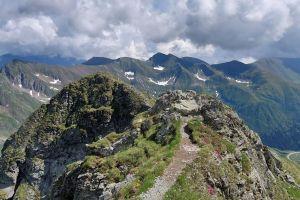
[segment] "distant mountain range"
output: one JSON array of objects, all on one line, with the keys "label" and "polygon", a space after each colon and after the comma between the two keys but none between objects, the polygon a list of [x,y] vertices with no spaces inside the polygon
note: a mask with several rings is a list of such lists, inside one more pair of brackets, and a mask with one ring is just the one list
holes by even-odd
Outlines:
[{"label": "distant mountain range", "polygon": [[15,131],[24,120],[38,107],[58,92],[63,86],[88,74],[92,74],[99,71],[106,71],[133,86],[138,90],[153,96],[157,96],[163,92],[176,89],[187,90],[194,90],[198,92],[207,93],[218,97],[234,108],[250,127],[260,134],[265,144],[282,149],[300,149],[300,59],[276,58],[261,59],[251,64],[246,64],[236,61],[211,65],[197,58],[185,57],[180,58],[174,55],[157,53],[146,61],[126,57],[115,59],[100,57],[94,57],[89,60],[68,68],[46,64],[36,61],[12,60],[6,63],[0,72],[0,119],[0,135],[8,135]]},{"label": "distant mountain range", "polygon": [[83,60],[74,58],[72,57],[64,57],[57,55],[52,56],[42,55],[19,55],[9,54],[5,54],[1,56],[0,57],[0,68],[4,65],[14,60],[20,60],[24,61],[41,63],[51,65],[58,65],[67,67],[68,66],[73,66],[81,63],[84,62]]}]

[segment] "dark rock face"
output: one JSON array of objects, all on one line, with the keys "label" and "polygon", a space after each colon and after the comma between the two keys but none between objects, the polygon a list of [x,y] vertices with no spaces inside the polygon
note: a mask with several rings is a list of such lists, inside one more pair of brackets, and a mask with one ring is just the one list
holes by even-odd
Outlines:
[{"label": "dark rock face", "polygon": [[[68,164],[82,160],[87,154],[87,149],[86,144],[93,142],[113,131],[117,133],[128,129],[131,121],[135,115],[148,109],[148,105],[144,99],[130,88],[116,81],[110,77],[98,74],[97,75],[86,78],[76,83],[71,84],[65,88],[56,96],[51,100],[50,104],[41,107],[23,126],[12,138],[5,143],[1,163],[1,172],[0,189],[5,189],[11,197],[14,190],[17,191],[20,184],[27,184],[39,190],[40,196],[48,195],[54,181],[63,174]],[[126,140],[132,141],[132,138],[124,138],[118,142],[122,144],[130,143]],[[120,149],[120,145],[117,142],[114,149]],[[9,163],[5,158],[10,158]]]}]

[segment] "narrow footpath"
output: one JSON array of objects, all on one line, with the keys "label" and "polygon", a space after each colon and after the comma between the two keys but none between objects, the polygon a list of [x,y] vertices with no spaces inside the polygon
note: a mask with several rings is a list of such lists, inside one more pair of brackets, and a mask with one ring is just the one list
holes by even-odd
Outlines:
[{"label": "narrow footpath", "polygon": [[180,130],[181,136],[182,136],[180,145],[179,149],[175,152],[173,159],[169,166],[165,170],[163,175],[157,178],[155,183],[154,186],[145,193],[141,194],[141,198],[145,200],[162,200],[164,196],[164,195],[174,184],[184,168],[185,168],[187,164],[191,163],[197,156],[199,149],[197,145],[193,144],[189,138],[188,134],[185,132],[184,128],[187,124],[186,119],[183,119],[183,121]]}]

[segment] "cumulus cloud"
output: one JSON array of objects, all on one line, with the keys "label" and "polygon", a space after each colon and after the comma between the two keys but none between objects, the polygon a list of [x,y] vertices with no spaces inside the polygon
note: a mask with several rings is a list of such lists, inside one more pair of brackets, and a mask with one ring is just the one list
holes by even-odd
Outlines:
[{"label": "cumulus cloud", "polygon": [[190,40],[186,40],[177,38],[169,42],[163,43],[159,43],[157,46],[157,50],[161,52],[166,52],[178,55],[179,56],[192,55],[196,56],[198,55],[196,54],[201,55],[204,57],[208,57],[213,56],[215,52],[215,48],[213,45],[209,44],[201,46],[197,46],[193,44]]},{"label": "cumulus cloud", "polygon": [[240,59],[239,60],[239,61],[244,63],[247,64],[253,63],[257,60],[255,58],[251,57],[245,57]]},{"label": "cumulus cloud", "polygon": [[1,5],[0,20],[0,53],[60,54],[64,56],[74,56],[82,58],[88,58],[92,56],[106,56],[114,58],[122,56],[128,56],[146,59],[152,54],[158,51],[175,54],[181,56],[195,56],[211,62],[217,62],[235,59],[249,61],[253,58],[272,56],[299,56],[300,30],[300,0],[181,0],[177,1],[167,0],[162,1],[156,0],[121,0],[30,0],[22,1],[0,0]]}]

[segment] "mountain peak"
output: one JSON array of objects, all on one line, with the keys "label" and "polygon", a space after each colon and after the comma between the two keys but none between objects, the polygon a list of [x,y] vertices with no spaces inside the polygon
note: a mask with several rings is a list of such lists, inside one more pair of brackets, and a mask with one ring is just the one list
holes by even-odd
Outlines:
[{"label": "mountain peak", "polygon": [[102,65],[109,64],[113,62],[114,62],[114,60],[109,58],[103,57],[93,57],[82,64],[87,65]]},{"label": "mountain peak", "polygon": [[150,58],[148,59],[158,65],[163,63],[171,59],[177,59],[179,58],[172,54],[164,54],[160,52],[159,52],[155,54]]},{"label": "mountain peak", "polygon": [[228,62],[222,63],[224,64],[237,65],[248,65],[240,61],[236,60],[233,60]]},{"label": "mountain peak", "polygon": [[238,77],[243,73],[247,71],[253,67],[252,65],[243,63],[239,61],[235,60],[232,61],[219,64],[211,65],[216,69],[221,71],[227,76],[234,77]]},{"label": "mountain peak", "polygon": [[60,55],[19,55],[9,54],[5,54],[1,56],[0,57],[0,65],[5,65],[5,64],[10,62],[15,59],[16,59],[29,62],[35,62],[42,63],[50,65],[72,66],[82,62],[82,60],[76,58],[68,57],[64,57]]}]

